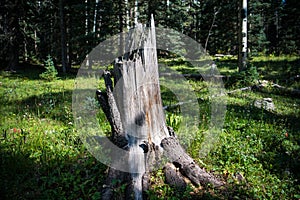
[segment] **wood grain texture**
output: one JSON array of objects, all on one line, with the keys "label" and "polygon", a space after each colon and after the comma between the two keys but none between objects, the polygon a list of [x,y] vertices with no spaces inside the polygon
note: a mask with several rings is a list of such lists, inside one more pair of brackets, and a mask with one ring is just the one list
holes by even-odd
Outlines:
[{"label": "wood grain texture", "polygon": [[[109,199],[117,198],[124,199],[139,199],[142,192],[144,197],[151,184],[151,175],[150,171],[164,167],[165,178],[167,183],[179,189],[184,190],[188,183],[192,183],[196,185],[211,184],[217,187],[224,185],[224,183],[216,178],[213,174],[207,172],[198,165],[185,151],[180,144],[173,129],[166,125],[160,90],[158,67],[156,52],[156,47],[154,21],[152,18],[150,29],[142,26],[138,25],[135,31],[130,34],[127,39],[127,43],[125,48],[129,51],[121,58],[116,59],[113,71],[114,77],[113,81],[108,71],[104,71],[103,75],[106,87],[106,91],[97,91],[98,100],[112,128],[112,136],[111,140],[119,147],[128,150],[130,156],[122,159],[128,159],[128,163],[133,171],[130,173],[120,172],[114,169],[109,169],[106,185],[102,192],[102,199]],[[116,179],[127,185],[125,195],[116,197],[113,191],[117,186],[111,182]],[[134,170],[141,170],[138,175]],[[169,161],[166,165],[162,162],[166,163],[165,158]]]}]

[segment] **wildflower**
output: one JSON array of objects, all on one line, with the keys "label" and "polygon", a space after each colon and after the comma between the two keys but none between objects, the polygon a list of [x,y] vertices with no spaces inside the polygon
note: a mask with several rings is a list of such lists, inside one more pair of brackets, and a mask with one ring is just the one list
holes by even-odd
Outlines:
[{"label": "wildflower", "polygon": [[21,130],[17,128],[13,128],[13,133],[20,133],[21,131]]}]

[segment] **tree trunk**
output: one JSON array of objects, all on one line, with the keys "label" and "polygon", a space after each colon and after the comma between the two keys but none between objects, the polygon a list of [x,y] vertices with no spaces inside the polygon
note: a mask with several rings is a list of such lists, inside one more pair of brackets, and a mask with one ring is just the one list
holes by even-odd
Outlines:
[{"label": "tree trunk", "polygon": [[212,30],[215,25],[215,22],[218,12],[219,14],[220,8],[219,9],[215,8],[214,10],[214,14],[212,22],[209,30],[208,33],[205,44],[204,50],[207,51],[207,50],[209,39],[212,34]]},{"label": "tree trunk", "polygon": [[[150,29],[146,29],[139,24],[135,32],[129,36],[126,49],[129,49],[129,53],[125,54],[122,59],[117,61],[114,66],[114,84],[108,71],[104,71],[104,78],[106,86],[106,92],[97,91],[98,100],[112,128],[112,134],[111,141],[119,147],[128,150],[128,172],[121,172],[111,168],[109,170],[108,176],[102,194],[103,199],[133,199],[142,199],[150,184],[150,171],[159,168],[163,162],[162,158],[169,159],[164,168],[167,183],[179,188],[184,188],[186,185],[185,179],[189,179],[193,184],[197,185],[210,183],[217,187],[225,184],[216,178],[211,174],[200,168],[195,162],[184,150],[179,143],[172,128],[166,126],[160,90],[155,36],[154,21],[152,17]],[[116,197],[113,192],[114,188],[119,187],[121,184],[126,184],[126,194]],[[111,182],[116,179],[120,180],[117,185]]]},{"label": "tree trunk", "polygon": [[60,18],[60,22],[61,40],[61,44],[62,66],[63,73],[66,73],[67,65],[67,53],[66,36],[66,31],[64,15],[64,0],[60,0],[59,2]]},{"label": "tree trunk", "polygon": [[134,3],[134,24],[135,26],[138,22],[139,14],[138,6],[139,8],[138,4],[138,0],[135,0]]},{"label": "tree trunk", "polygon": [[9,4],[7,7],[6,14],[7,15],[3,17],[6,18],[4,26],[4,32],[8,39],[8,65],[6,69],[10,71],[14,71],[19,63],[19,48],[20,42],[21,40],[19,18],[21,17],[18,15],[22,15],[21,2],[17,1],[14,1],[7,4]]},{"label": "tree trunk", "polygon": [[247,61],[247,57],[248,49],[247,45],[248,37],[248,33],[247,28],[248,24],[247,19],[247,1],[249,0],[239,0],[239,6],[240,10],[239,19],[239,28],[240,26],[239,35],[239,44],[238,65],[239,71],[242,71],[246,69]]}]

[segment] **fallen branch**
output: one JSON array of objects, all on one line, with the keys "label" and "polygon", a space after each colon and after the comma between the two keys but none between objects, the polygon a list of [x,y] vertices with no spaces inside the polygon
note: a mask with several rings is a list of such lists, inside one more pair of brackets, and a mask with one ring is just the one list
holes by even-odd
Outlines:
[{"label": "fallen branch", "polygon": [[262,92],[266,92],[267,89],[267,92],[269,88],[273,88],[277,90],[281,93],[282,93],[298,97],[300,97],[300,90],[298,89],[289,88],[282,86],[278,84],[272,83],[268,81],[264,80],[263,80],[259,82],[261,83],[260,84],[253,87],[254,90],[258,90]]},{"label": "fallen branch", "polygon": [[253,88],[253,86],[249,86],[251,87],[246,87],[237,89],[227,92],[227,94],[231,94],[234,93],[241,91],[252,90]]},{"label": "fallen branch", "polygon": [[[260,83],[256,85],[251,86],[237,89],[230,91],[227,92],[227,94],[231,94],[242,91],[251,90],[256,91],[265,92],[269,91],[270,87],[271,89],[275,89],[282,93],[291,95],[300,97],[300,90],[298,89],[293,89],[282,86],[278,84],[275,84],[265,80],[261,81],[260,82]],[[223,96],[222,94],[221,96]]]},{"label": "fallen branch", "polygon": [[231,77],[230,76],[220,75],[211,75],[199,74],[201,73],[197,74],[184,74],[168,73],[159,73],[160,77],[166,77],[179,78],[183,77],[193,79],[201,80],[205,79],[209,79],[216,78],[214,79],[222,78],[227,80]]}]

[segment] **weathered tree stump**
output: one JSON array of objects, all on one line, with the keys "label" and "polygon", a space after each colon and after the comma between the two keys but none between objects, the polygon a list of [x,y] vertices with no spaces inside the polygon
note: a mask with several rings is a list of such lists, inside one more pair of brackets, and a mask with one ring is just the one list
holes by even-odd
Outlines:
[{"label": "weathered tree stump", "polygon": [[[112,132],[111,141],[119,147],[129,152],[128,161],[130,172],[121,172],[111,168],[109,169],[108,176],[103,189],[102,194],[103,199],[112,199],[116,198],[131,199],[143,199],[143,192],[149,188],[150,180],[150,171],[160,166],[162,157],[168,158],[168,163],[165,164],[164,170],[167,183],[178,188],[185,188],[187,184],[185,179],[189,179],[195,185],[205,184],[209,183],[217,187],[223,185],[224,183],[211,174],[200,168],[195,162],[184,150],[179,143],[172,128],[166,126],[160,91],[158,67],[156,51],[155,31],[153,17],[151,23],[151,27],[146,29],[140,24],[133,34],[129,35],[127,47],[130,51],[121,58],[115,62],[113,73],[113,81],[109,71],[104,72],[104,78],[106,87],[106,91],[97,91],[97,98],[111,126]],[[114,197],[113,191],[116,185],[111,182],[117,178],[120,184],[126,184],[126,193],[122,196]],[[141,44],[138,50],[135,49],[137,44]]]}]

